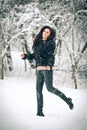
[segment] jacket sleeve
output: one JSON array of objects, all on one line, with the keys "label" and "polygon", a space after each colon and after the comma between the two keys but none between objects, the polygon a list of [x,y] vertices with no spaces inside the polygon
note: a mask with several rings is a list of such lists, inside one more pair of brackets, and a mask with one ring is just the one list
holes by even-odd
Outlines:
[{"label": "jacket sleeve", "polygon": [[49,47],[47,51],[48,57],[48,66],[52,67],[53,65],[54,67],[55,55],[54,57],[55,44],[53,42]]},{"label": "jacket sleeve", "polygon": [[28,60],[33,60],[35,57],[35,53],[29,54],[29,55],[25,53],[24,54],[24,58],[21,59],[25,60],[27,59]]},{"label": "jacket sleeve", "polygon": [[27,59],[30,60],[36,59],[35,58],[35,53],[33,53],[28,55],[27,54]]}]

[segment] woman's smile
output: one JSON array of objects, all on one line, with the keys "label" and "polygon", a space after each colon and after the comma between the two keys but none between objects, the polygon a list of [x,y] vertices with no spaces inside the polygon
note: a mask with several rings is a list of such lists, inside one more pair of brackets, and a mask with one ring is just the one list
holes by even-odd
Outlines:
[{"label": "woman's smile", "polygon": [[47,40],[50,35],[51,32],[50,31],[47,27],[43,32],[42,34],[42,38],[43,40]]}]

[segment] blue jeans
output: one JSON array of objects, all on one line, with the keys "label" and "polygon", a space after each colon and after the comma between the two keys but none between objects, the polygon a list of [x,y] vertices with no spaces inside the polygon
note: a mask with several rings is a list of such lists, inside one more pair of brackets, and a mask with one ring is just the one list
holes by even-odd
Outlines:
[{"label": "blue jeans", "polygon": [[37,79],[36,84],[37,98],[37,112],[42,112],[43,106],[43,92],[42,94],[43,86],[44,82],[45,82],[47,90],[52,93],[58,96],[62,99],[67,103],[68,103],[68,98],[64,95],[66,94],[64,94],[59,90],[53,87],[53,70],[41,70],[37,71]]}]

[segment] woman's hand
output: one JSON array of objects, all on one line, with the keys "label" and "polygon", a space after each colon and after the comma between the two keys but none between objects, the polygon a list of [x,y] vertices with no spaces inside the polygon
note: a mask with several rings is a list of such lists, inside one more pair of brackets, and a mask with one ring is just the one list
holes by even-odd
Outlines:
[{"label": "woman's hand", "polygon": [[23,60],[27,59],[27,54],[23,53],[25,54],[21,54],[20,56]]},{"label": "woman's hand", "polygon": [[50,70],[51,69],[50,66],[39,66],[38,65],[37,70]]},{"label": "woman's hand", "polygon": [[50,66],[45,66],[46,71],[47,70],[50,70],[51,69]]},{"label": "woman's hand", "polygon": [[39,66],[38,65],[37,70],[45,70],[45,66]]},{"label": "woman's hand", "polygon": [[19,56],[23,59],[25,56],[25,54],[22,54]]}]

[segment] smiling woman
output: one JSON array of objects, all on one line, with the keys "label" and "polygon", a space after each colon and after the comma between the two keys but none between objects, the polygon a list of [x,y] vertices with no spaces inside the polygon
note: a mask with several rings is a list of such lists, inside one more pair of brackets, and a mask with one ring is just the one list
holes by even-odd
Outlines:
[{"label": "smiling woman", "polygon": [[70,109],[73,109],[74,104],[73,106],[72,100],[71,98],[67,98],[61,91],[56,88],[53,87],[53,69],[52,69],[54,65],[55,59],[54,53],[55,47],[55,41],[56,33],[54,29],[52,27],[48,26],[44,26],[40,31],[36,37],[34,41],[33,47],[32,47],[34,51],[34,53],[29,55],[25,54],[21,55],[22,60],[23,59],[27,59],[29,60],[35,58],[36,63],[37,75],[36,87],[37,97],[37,116],[44,116],[43,111],[43,92],[42,94],[43,87],[44,81],[46,85],[48,91],[58,96],[62,99],[68,104]]},{"label": "smiling woman", "polygon": [[42,40],[47,40],[50,35],[50,30],[47,28],[43,31],[42,36]]}]

